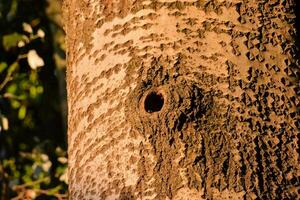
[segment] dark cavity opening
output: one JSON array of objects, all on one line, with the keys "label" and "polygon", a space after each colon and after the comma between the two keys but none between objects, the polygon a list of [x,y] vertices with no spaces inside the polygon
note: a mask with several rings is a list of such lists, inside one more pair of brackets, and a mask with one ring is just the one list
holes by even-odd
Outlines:
[{"label": "dark cavity opening", "polygon": [[144,103],[144,107],[146,111],[146,112],[150,113],[157,112],[161,110],[164,104],[164,99],[162,94],[160,93],[154,92],[150,92],[145,99]]}]

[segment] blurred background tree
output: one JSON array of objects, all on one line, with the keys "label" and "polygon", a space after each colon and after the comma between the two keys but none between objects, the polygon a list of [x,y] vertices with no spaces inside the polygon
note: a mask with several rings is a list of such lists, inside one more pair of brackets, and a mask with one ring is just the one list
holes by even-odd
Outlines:
[{"label": "blurred background tree", "polygon": [[65,199],[67,195],[67,189],[66,170],[67,166],[66,143],[66,115],[67,111],[66,104],[65,77],[64,33],[62,29],[60,11],[62,0],[0,0],[0,199]]}]

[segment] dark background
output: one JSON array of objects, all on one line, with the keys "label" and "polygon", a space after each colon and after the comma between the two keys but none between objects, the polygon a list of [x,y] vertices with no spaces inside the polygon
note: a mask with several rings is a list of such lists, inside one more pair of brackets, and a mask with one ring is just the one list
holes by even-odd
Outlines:
[{"label": "dark background", "polygon": [[[13,199],[65,199],[67,194],[66,169],[67,165],[66,144],[66,113],[65,68],[64,37],[61,15],[61,0],[0,0],[0,162],[0,200]],[[39,65],[31,64],[36,61]]]}]

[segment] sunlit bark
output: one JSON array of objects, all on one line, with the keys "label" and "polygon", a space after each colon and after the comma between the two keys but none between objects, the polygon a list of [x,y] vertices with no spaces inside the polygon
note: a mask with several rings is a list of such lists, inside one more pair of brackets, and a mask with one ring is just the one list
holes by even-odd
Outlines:
[{"label": "sunlit bark", "polygon": [[68,52],[68,67],[67,71],[69,118],[68,124],[69,158],[69,186],[71,199],[254,199],[292,199],[299,196],[299,117],[297,111],[299,107],[299,99],[296,94],[299,89],[299,68],[295,43],[294,1],[290,0],[214,0],[184,1],[162,0],[158,1],[142,0],[135,1],[125,0],[65,0],[65,14]]}]

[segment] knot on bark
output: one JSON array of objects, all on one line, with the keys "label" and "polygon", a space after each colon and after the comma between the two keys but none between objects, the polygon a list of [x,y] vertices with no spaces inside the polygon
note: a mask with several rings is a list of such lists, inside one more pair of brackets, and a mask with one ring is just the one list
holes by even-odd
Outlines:
[{"label": "knot on bark", "polygon": [[135,127],[141,133],[148,137],[155,132],[159,132],[170,133],[182,130],[188,122],[195,122],[209,110],[212,104],[212,100],[211,95],[209,95],[194,82],[189,80],[186,80],[184,76],[175,71],[166,70],[161,66],[154,66],[147,70],[146,76],[142,76],[136,88],[134,89],[129,97],[128,102],[127,113],[131,116],[127,119],[131,120]]},{"label": "knot on bark", "polygon": [[[137,85],[131,93],[126,101],[126,117],[130,122],[132,126],[132,132],[140,134],[146,139],[145,143],[149,143],[152,147],[151,151],[156,159],[151,159],[145,148],[141,152],[141,160],[140,164],[141,176],[139,182],[140,185],[147,184],[151,180],[152,172],[149,172],[149,177],[144,175],[144,169],[151,168],[144,163],[151,163],[152,168],[155,181],[151,183],[151,187],[156,188],[156,192],[163,197],[167,196],[171,199],[174,194],[184,185],[183,175],[179,175],[181,170],[189,168],[191,162],[193,164],[196,155],[199,157],[197,163],[202,162],[204,154],[201,151],[203,146],[202,141],[202,136],[199,131],[203,123],[199,123],[205,116],[210,115],[210,111],[212,107],[213,101],[211,92],[203,89],[195,82],[187,78],[184,65],[179,62],[172,65],[167,65],[172,62],[168,60],[165,62],[160,62],[154,61],[148,69],[143,71],[139,76]],[[193,187],[200,188],[202,181],[197,180]],[[190,169],[190,173],[194,174],[199,172],[194,171]],[[193,178],[193,175],[186,175]],[[194,179],[190,179],[194,182]],[[181,155],[188,154],[185,156]]]}]

